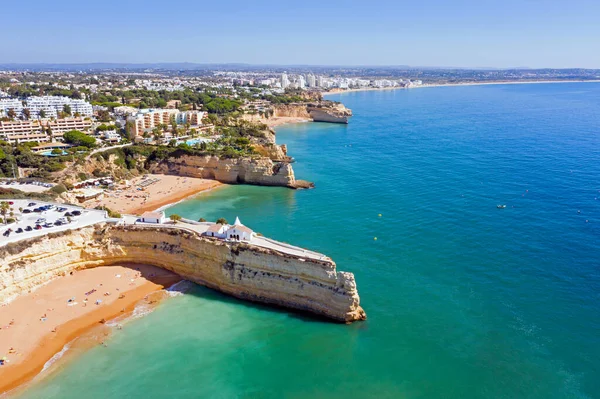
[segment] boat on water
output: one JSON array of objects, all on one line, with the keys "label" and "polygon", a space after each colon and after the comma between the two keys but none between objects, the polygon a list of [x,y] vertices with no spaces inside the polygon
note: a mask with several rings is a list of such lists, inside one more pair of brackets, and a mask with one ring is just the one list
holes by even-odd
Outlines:
[{"label": "boat on water", "polygon": [[505,209],[506,207],[506,205],[497,205],[497,208],[500,209]]}]

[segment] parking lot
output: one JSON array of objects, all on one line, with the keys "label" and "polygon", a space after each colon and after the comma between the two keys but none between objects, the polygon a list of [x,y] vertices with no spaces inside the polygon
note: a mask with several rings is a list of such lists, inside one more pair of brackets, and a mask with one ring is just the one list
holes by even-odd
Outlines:
[{"label": "parking lot", "polygon": [[10,181],[2,180],[0,183],[0,188],[15,189],[24,192],[35,192],[39,193],[44,192],[51,188],[56,184],[50,183],[45,183],[36,181],[32,181],[25,183],[24,182],[20,183],[16,181]]},{"label": "parking lot", "polygon": [[95,210],[89,210],[70,205],[55,204],[31,200],[2,200],[1,202],[8,202],[10,207],[8,216],[10,219],[10,212],[14,212],[12,217],[17,221],[13,223],[0,225],[0,246],[1,246],[24,239],[40,236],[50,233],[92,225],[106,220],[107,216],[105,211]]}]

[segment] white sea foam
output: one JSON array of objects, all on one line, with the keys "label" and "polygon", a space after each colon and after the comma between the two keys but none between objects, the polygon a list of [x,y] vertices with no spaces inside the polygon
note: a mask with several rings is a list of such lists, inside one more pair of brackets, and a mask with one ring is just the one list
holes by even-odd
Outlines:
[{"label": "white sea foam", "polygon": [[71,346],[71,342],[68,342],[62,349],[62,350],[57,353],[45,363],[41,372],[43,373],[44,372],[48,369],[62,357],[68,350]]},{"label": "white sea foam", "polygon": [[166,290],[167,294],[170,296],[177,296],[182,295],[188,292],[193,288],[194,284],[194,283],[191,282],[186,280],[183,280],[179,282],[174,284]]}]

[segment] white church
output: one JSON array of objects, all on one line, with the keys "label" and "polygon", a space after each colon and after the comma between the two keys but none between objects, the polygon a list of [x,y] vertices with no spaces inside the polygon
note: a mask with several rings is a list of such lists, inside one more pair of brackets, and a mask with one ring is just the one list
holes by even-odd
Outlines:
[{"label": "white church", "polygon": [[208,229],[204,234],[206,236],[230,240],[233,241],[252,241],[254,233],[251,229],[243,225],[240,221],[237,216],[233,225],[226,225],[217,224],[211,225]]}]

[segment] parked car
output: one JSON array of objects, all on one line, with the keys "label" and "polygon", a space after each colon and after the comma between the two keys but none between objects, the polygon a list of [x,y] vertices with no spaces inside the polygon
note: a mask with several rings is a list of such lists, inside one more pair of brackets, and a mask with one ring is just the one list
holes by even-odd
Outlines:
[{"label": "parked car", "polygon": [[24,209],[22,213],[27,214],[31,213],[32,211],[29,209]]},{"label": "parked car", "polygon": [[3,234],[3,236],[8,237],[10,235],[11,231],[11,229],[6,230]]},{"label": "parked car", "polygon": [[48,222],[44,224],[44,227],[49,228],[54,226],[54,223],[50,222]]},{"label": "parked car", "polygon": [[81,215],[81,211],[77,210],[75,210],[71,212],[73,216],[79,216]]},{"label": "parked car", "polygon": [[64,216],[66,217],[70,217],[74,215],[71,214],[71,212],[65,212]]},{"label": "parked car", "polygon": [[34,202],[30,202],[28,205],[28,207],[31,207],[36,206],[36,203]]},{"label": "parked car", "polygon": [[42,211],[42,209],[40,208],[36,208],[32,211],[36,213],[41,213]]},{"label": "parked car", "polygon": [[42,226],[38,224],[36,224],[35,229],[36,230],[41,230],[42,228]]},{"label": "parked car", "polygon": [[16,233],[22,233],[25,231],[21,228],[18,228],[16,231]]},{"label": "parked car", "polygon": [[68,209],[64,207],[60,207],[55,210],[58,212],[63,212],[67,210]]},{"label": "parked car", "polygon": [[45,218],[39,218],[36,220],[36,224],[41,224],[47,221],[46,220]]},{"label": "parked car", "polygon": [[25,229],[25,231],[31,231],[34,229],[30,226],[27,226]]},{"label": "parked car", "polygon": [[60,226],[64,223],[58,220],[53,224],[56,226]]}]

